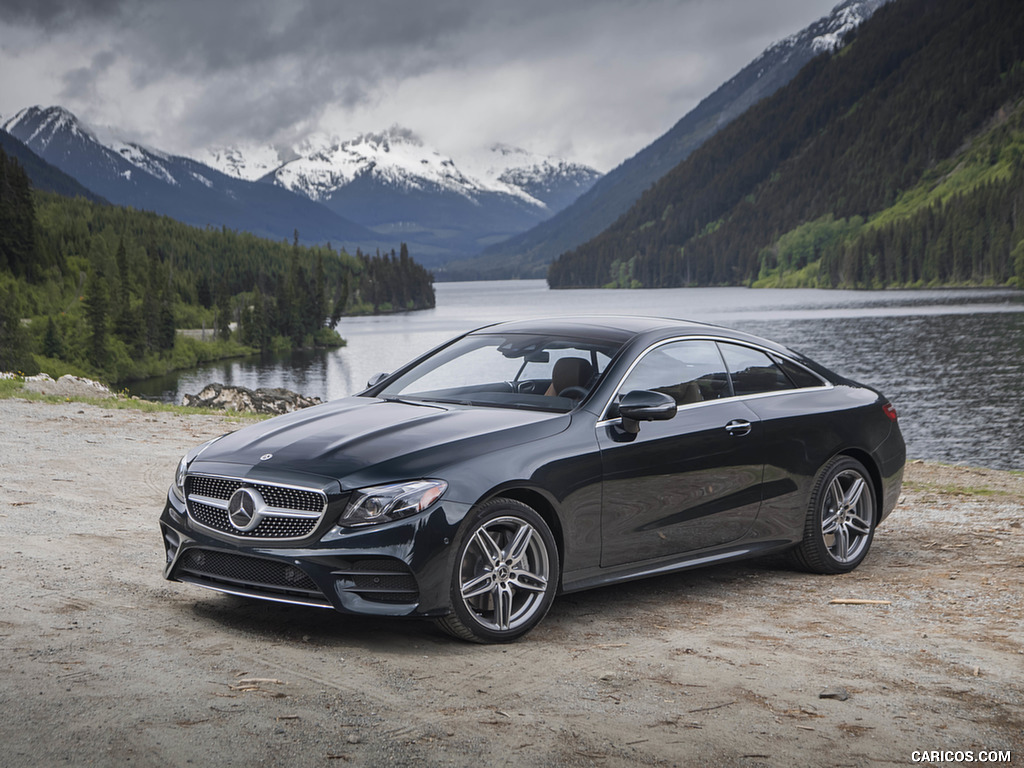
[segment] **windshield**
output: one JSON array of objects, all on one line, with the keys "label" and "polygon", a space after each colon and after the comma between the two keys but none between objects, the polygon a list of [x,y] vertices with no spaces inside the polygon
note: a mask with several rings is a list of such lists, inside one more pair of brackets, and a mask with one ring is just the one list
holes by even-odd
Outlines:
[{"label": "windshield", "polygon": [[458,404],[568,411],[589,393],[620,346],[619,342],[532,334],[474,334],[460,339],[439,351],[393,381],[376,393],[377,397]]}]

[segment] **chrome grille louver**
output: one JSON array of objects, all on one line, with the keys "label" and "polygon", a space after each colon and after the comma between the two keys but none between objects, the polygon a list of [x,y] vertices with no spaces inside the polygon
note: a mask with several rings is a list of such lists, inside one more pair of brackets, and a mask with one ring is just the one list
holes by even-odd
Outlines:
[{"label": "chrome grille louver", "polygon": [[[292,540],[306,538],[316,529],[326,511],[328,499],[322,491],[281,485],[253,482],[242,479],[201,475],[188,475],[185,485],[188,516],[197,524],[223,534],[248,539],[275,540]],[[257,490],[265,505],[259,512],[261,521],[250,529],[242,530],[232,522],[228,508],[231,496],[242,487]]]}]

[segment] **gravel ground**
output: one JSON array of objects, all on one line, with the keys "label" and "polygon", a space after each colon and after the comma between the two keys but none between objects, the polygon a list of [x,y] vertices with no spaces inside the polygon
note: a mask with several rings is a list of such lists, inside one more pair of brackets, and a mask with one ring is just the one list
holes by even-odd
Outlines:
[{"label": "gravel ground", "polygon": [[[426,766],[852,766],[915,763],[917,751],[1010,751],[1012,764],[1024,766],[1024,474],[914,463],[908,467],[904,500],[880,530],[866,563],[848,576],[828,577],[795,573],[776,560],[710,568],[561,597],[539,629],[514,646],[484,647],[452,641],[426,622],[351,618],[326,611],[249,601],[164,581],[157,518],[177,460],[188,447],[237,426],[224,417],[114,411],[79,403],[54,404],[0,399],[0,712],[0,763],[6,766],[80,765]],[[888,601],[883,605],[835,605],[829,601],[848,598]]]}]

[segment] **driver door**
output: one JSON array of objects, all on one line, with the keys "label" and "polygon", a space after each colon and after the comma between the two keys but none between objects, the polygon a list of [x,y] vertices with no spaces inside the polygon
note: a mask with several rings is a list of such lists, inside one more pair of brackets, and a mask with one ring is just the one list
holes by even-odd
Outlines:
[{"label": "driver door", "polygon": [[[598,432],[603,474],[602,529],[602,567],[650,560],[721,545],[740,538],[749,530],[759,510],[763,477],[762,426],[756,414],[742,401],[733,398],[732,384],[717,344],[708,340],[685,340],[664,344],[649,351],[625,378]],[[634,390],[661,391],[676,398],[678,411],[671,420],[642,422],[636,435],[628,432],[612,419],[620,396]]]}]

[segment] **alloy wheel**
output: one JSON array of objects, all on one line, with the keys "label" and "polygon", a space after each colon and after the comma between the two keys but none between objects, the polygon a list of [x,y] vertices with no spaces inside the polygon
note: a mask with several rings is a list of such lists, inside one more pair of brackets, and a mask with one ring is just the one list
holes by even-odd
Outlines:
[{"label": "alloy wheel", "polygon": [[874,513],[871,495],[866,478],[853,468],[838,473],[832,480],[824,496],[821,520],[821,533],[826,547],[836,562],[846,564],[858,561],[870,543]]},{"label": "alloy wheel", "polygon": [[537,530],[527,522],[515,516],[504,516],[486,522],[474,529],[469,545],[464,549],[459,575],[459,590],[463,603],[482,627],[503,632],[515,630],[527,623],[540,608],[550,580],[550,566],[546,548]]}]

